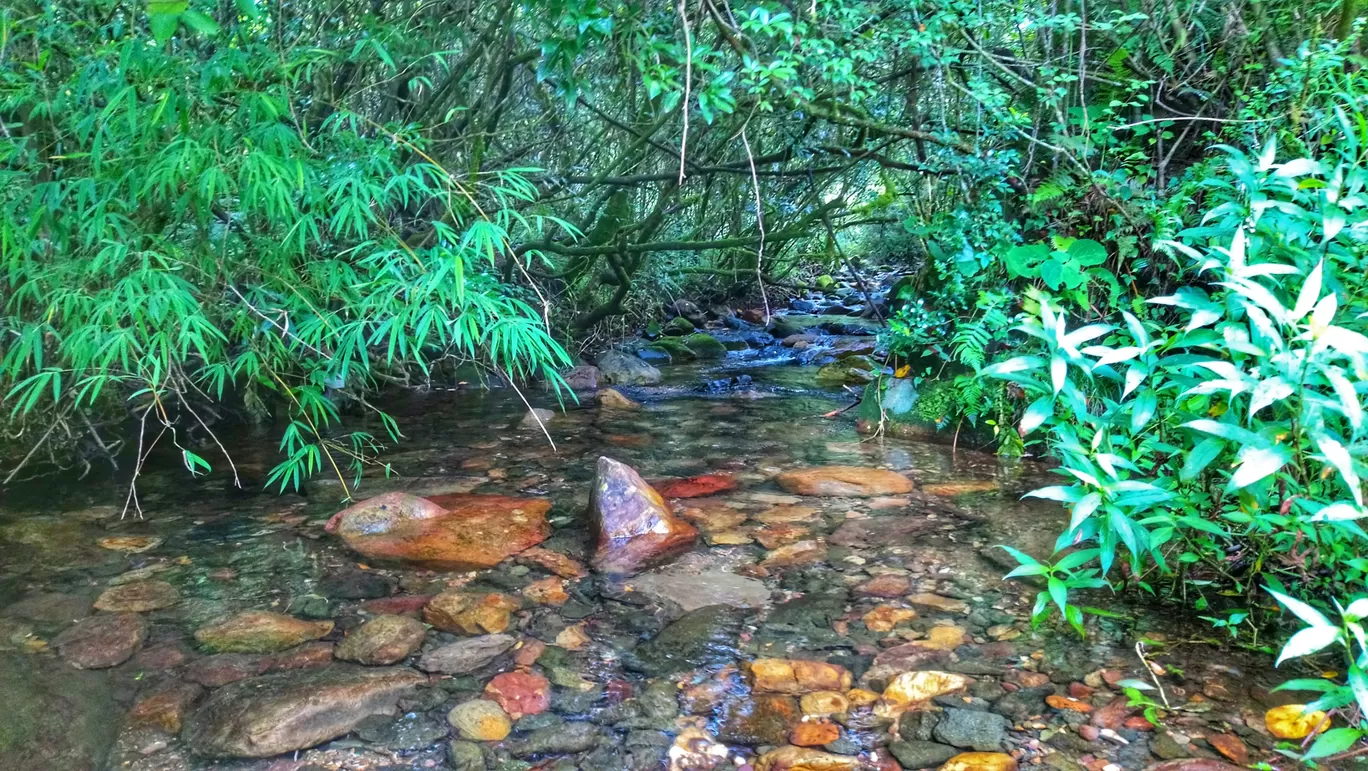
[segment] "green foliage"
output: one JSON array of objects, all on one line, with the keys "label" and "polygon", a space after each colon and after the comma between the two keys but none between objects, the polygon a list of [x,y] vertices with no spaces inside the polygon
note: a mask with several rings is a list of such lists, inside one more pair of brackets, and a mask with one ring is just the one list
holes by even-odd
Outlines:
[{"label": "green foliage", "polygon": [[[346,56],[388,69],[380,43],[353,52],[297,45],[280,56],[249,2],[224,31],[182,2],[150,5],[148,23],[160,45],[152,45],[138,18],[95,27],[76,16],[84,7],[53,5],[10,28],[9,53],[21,63],[0,73],[0,112],[32,116],[2,149],[5,187],[0,194],[0,383],[14,424],[61,426],[95,440],[127,410],[140,425],[138,464],[161,438],[175,444],[194,475],[211,469],[188,435],[207,431],[222,407],[280,413],[287,418],[271,483],[285,489],[320,471],[357,478],[379,444],[369,433],[344,428],[343,401],[377,412],[365,399],[381,382],[436,377],[446,361],[469,361],[515,381],[537,376],[559,383],[555,369],[570,362],[539,313],[494,277],[496,262],[537,257],[513,255],[510,244],[557,226],[547,219],[520,215],[518,207],[538,195],[526,168],[510,168],[461,177],[432,159],[430,141],[409,125],[379,122],[341,106],[307,112],[321,67]],[[390,441],[401,435],[393,418],[378,414]],[[51,429],[31,441],[56,438]]]},{"label": "green foliage", "polygon": [[[1368,348],[1361,239],[1368,168],[1359,159],[1365,135],[1346,117],[1333,152],[1279,162],[1271,140],[1256,158],[1225,147],[1227,176],[1208,181],[1218,200],[1203,225],[1166,244],[1202,282],[1150,300],[1148,319],[1122,310],[1120,324],[1094,323],[1071,329],[1064,310],[1048,295],[1034,295],[1032,313],[1017,329],[1031,340],[1022,350],[982,371],[1020,386],[1031,401],[1021,416],[1020,434],[1043,441],[1068,481],[1030,494],[1064,503],[1072,518],[1055,546],[1070,559],[1085,553],[1065,574],[1110,579],[1124,562],[1124,581],[1154,592],[1167,581],[1178,591],[1196,591],[1199,610],[1208,605],[1207,593],[1245,595],[1251,605],[1258,586],[1295,587],[1302,598],[1341,596],[1363,581],[1368,565],[1359,555],[1368,536],[1358,524],[1365,512],[1361,478],[1365,451],[1364,393],[1368,391]],[[1217,624],[1231,632],[1246,618],[1231,612]],[[1062,591],[1057,603],[1070,621],[1070,599]],[[1309,653],[1298,644],[1289,655]]]}]

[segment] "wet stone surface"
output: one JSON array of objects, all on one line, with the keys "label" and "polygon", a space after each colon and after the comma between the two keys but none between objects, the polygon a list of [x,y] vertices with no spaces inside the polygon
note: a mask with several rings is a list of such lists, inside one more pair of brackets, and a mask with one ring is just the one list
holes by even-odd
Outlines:
[{"label": "wet stone surface", "polygon": [[[776,316],[771,333],[741,317],[692,319],[721,344],[725,357],[653,367],[625,352],[574,375],[584,393],[611,384],[621,393],[561,410],[547,397],[554,451],[537,430],[520,426],[528,408],[511,392],[409,393],[387,403],[410,439],[383,459],[398,473],[357,490],[356,501],[389,492],[396,509],[360,508],[329,526],[345,495],[336,479],[312,479],[302,495],[234,491],[225,468],[194,482],[172,464],[150,466],[139,487],[147,518],[119,517],[122,482],[84,482],[56,501],[49,485],[14,489],[0,510],[0,682],[11,718],[0,722],[0,766],[153,771],[453,770],[548,771],[1045,768],[1078,771],[1226,769],[1265,760],[1287,769],[1269,727],[1295,733],[1295,721],[1265,721],[1265,711],[1315,697],[1270,691],[1283,677],[1260,655],[1187,642],[1207,636],[1170,612],[1095,599],[1126,618],[1087,617],[1089,638],[1028,623],[1036,588],[1002,581],[1001,542],[1047,557],[1063,516],[1053,503],[1020,499],[1020,493],[1051,481],[1043,469],[937,444],[858,435],[850,419],[822,420],[844,397],[815,383],[818,367],[874,348],[869,320],[830,310],[862,299],[851,292],[802,299],[807,312]],[[1158,731],[1123,697],[1119,681],[1151,677],[1134,652],[1141,637],[1162,676],[1171,708]],[[274,462],[274,441],[245,431],[222,437],[242,473],[262,477]],[[604,456],[622,464],[607,498],[594,492]]]}]

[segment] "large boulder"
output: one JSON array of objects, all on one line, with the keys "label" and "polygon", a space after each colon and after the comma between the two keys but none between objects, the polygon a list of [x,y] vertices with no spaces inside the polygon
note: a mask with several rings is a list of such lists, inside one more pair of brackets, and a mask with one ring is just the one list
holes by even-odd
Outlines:
[{"label": "large boulder", "polygon": [[119,711],[105,673],[83,672],[46,657],[0,655],[0,690],[6,701],[5,717],[0,722],[0,767],[17,769],[61,769],[65,771],[93,771],[103,769],[119,726]]},{"label": "large boulder", "polygon": [[661,374],[658,369],[639,358],[616,350],[609,350],[600,354],[596,362],[602,376],[614,385],[652,385],[660,382]]},{"label": "large boulder", "polygon": [[196,754],[213,757],[265,757],[307,748],[346,734],[369,715],[393,713],[398,700],[426,677],[406,668],[369,668],[339,664],[329,668],[280,672],[240,681],[216,690],[187,722],[182,738]]},{"label": "large boulder", "polygon": [[870,497],[903,494],[913,492],[914,483],[902,474],[889,470],[851,466],[825,466],[794,470],[780,474],[776,479],[777,484],[786,491],[806,496],[855,497]]},{"label": "large boulder", "polygon": [[674,515],[669,503],[644,481],[630,466],[606,457],[600,457],[591,495],[591,514],[598,531],[597,547],[592,561],[597,570],[608,574],[627,575],[663,562],[691,548],[699,535],[694,527]]},{"label": "large boulder", "polygon": [[539,544],[551,534],[545,517],[552,504],[543,499],[457,494],[423,498],[395,491],[366,500],[333,515],[325,529],[340,536],[349,548],[373,561],[398,563],[431,570],[464,571],[491,568],[508,557]]}]

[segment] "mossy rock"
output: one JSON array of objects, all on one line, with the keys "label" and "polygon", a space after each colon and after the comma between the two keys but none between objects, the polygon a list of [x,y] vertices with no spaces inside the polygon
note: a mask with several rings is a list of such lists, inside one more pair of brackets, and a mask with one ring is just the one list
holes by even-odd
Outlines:
[{"label": "mossy rock", "polygon": [[825,291],[835,288],[837,286],[837,282],[831,275],[821,275],[815,281],[815,286],[819,289]]},{"label": "mossy rock", "polygon": [[687,336],[682,339],[683,344],[699,359],[713,359],[726,357],[727,351],[726,346],[709,334],[703,333],[695,333]]},{"label": "mossy rock", "polygon": [[683,341],[687,338],[671,337],[663,337],[643,350],[668,358],[671,362],[676,363],[691,361],[697,358],[697,354]]},{"label": "mossy rock", "polygon": [[815,375],[818,384],[833,385],[858,384],[870,383],[875,377],[876,367],[871,360],[863,356],[852,356],[822,366]]},{"label": "mossy rock", "polygon": [[817,327],[830,320],[829,318],[807,314],[787,314],[773,317],[768,330],[774,337],[781,339],[798,334],[802,334],[813,327]]},{"label": "mossy rock", "polygon": [[661,328],[661,332],[665,335],[678,337],[688,335],[694,332],[695,328],[694,324],[686,318],[681,315],[671,319]]}]

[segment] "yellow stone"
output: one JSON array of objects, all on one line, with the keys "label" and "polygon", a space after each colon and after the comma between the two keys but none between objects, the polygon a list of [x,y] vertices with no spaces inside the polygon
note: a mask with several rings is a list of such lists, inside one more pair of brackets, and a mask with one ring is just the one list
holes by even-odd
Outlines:
[{"label": "yellow stone", "polygon": [[940,767],[939,771],[1017,771],[1018,767],[1017,761],[1009,755],[1003,753],[985,752],[971,752],[958,755],[952,758]]},{"label": "yellow stone", "polygon": [[752,543],[754,539],[747,532],[736,530],[725,531],[709,533],[706,537],[706,539],[710,545],[746,545]]},{"label": "yellow stone", "polygon": [[865,766],[857,757],[837,755],[807,748],[792,746],[785,746],[763,754],[754,764],[755,771],[858,771]]},{"label": "yellow stone", "polygon": [[560,606],[566,603],[570,598],[565,589],[565,581],[557,577],[547,577],[533,582],[523,589],[522,594],[529,600],[540,605]]},{"label": "yellow stone", "polygon": [[751,663],[750,668],[755,692],[783,693],[796,695],[818,691],[844,691],[850,688],[852,680],[851,673],[842,666],[815,661],[779,659],[759,659]]},{"label": "yellow stone", "polygon": [[851,690],[846,693],[846,697],[850,705],[854,707],[860,707],[872,705],[878,701],[880,697],[878,693],[864,689],[857,688]]},{"label": "yellow stone", "polygon": [[905,608],[899,608],[889,605],[881,605],[864,614],[862,618],[867,628],[871,631],[883,633],[892,631],[897,625],[918,618],[916,611]]},{"label": "yellow stone", "polygon": [[558,634],[555,640],[557,646],[573,651],[580,651],[593,641],[585,632],[583,623],[567,627]]},{"label": "yellow stone", "polygon": [[1304,712],[1305,705],[1293,704],[1276,707],[1267,711],[1265,717],[1266,727],[1275,738],[1289,740],[1301,740],[1311,734],[1313,730],[1319,733],[1329,729],[1329,722],[1326,718],[1326,713],[1322,711]]},{"label": "yellow stone", "polygon": [[816,517],[819,513],[818,509],[802,506],[777,506],[756,515],[752,518],[764,524],[781,524],[810,521]]},{"label": "yellow stone", "polygon": [[926,639],[917,641],[918,646],[941,651],[952,651],[964,643],[965,631],[957,626],[937,626],[930,630]]},{"label": "yellow stone", "polygon": [[969,678],[961,674],[935,671],[919,671],[900,674],[887,686],[875,711],[882,716],[895,716],[913,706],[929,701],[937,696],[954,693],[964,690],[969,684]]},{"label": "yellow stone", "polygon": [[948,613],[967,613],[969,609],[967,603],[956,599],[930,593],[918,593],[907,596],[906,600],[913,605],[924,607]]},{"label": "yellow stone", "polygon": [[800,699],[800,707],[803,714],[810,716],[827,716],[848,712],[850,704],[847,698],[841,693],[833,691],[818,691],[803,695]]}]

